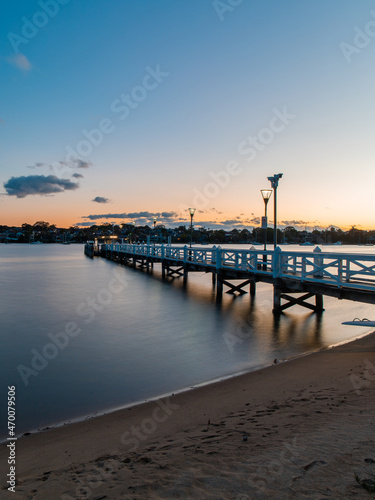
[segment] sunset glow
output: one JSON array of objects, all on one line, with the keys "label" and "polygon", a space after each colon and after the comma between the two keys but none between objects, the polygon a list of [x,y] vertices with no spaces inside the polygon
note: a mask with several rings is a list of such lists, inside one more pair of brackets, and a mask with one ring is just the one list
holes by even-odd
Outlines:
[{"label": "sunset glow", "polygon": [[2,39],[0,132],[1,150],[1,224],[16,225],[44,220],[62,227],[117,221],[151,225],[155,213],[160,223],[171,226],[191,223],[187,208],[195,206],[194,224],[209,227],[258,227],[265,207],[259,190],[271,188],[266,177],[283,171],[278,192],[279,224],[310,228],[337,225],[344,229],[354,225],[363,229],[375,228],[373,217],[374,155],[373,150],[375,15],[373,1],[343,2],[337,1],[240,2],[164,1],[123,2],[116,0],[106,3],[95,0],[86,5],[74,1],[53,2],[54,8],[40,6],[44,2],[22,1],[8,5],[0,20],[0,34]]}]

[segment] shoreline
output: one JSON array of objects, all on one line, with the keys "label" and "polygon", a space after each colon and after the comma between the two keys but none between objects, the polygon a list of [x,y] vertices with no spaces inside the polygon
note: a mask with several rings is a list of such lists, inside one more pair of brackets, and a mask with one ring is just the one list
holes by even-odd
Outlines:
[{"label": "shoreline", "polygon": [[[160,394],[149,398],[145,400],[140,400],[100,411],[97,411],[93,414],[84,415],[72,418],[66,421],[57,422],[48,424],[46,427],[28,430],[20,434],[15,436],[17,440],[26,437],[58,429],[64,427],[81,423],[94,419],[110,415],[116,412],[138,407],[144,404],[154,402],[161,399],[183,394],[197,389],[240,377],[249,374],[274,366],[276,362],[260,365],[248,370],[244,370],[199,383],[193,386],[186,387],[169,392]],[[357,335],[352,339],[341,341],[337,343],[311,351],[309,351],[282,359],[278,359],[276,364],[285,363],[331,349],[344,345],[350,344],[370,335],[375,332],[372,328],[370,331],[361,335]],[[0,438],[0,446],[7,442],[7,437]]]},{"label": "shoreline", "polygon": [[[350,470],[363,465],[363,459],[375,460],[371,417],[375,409],[375,331],[345,344],[318,351],[278,364],[185,391],[165,398],[146,402],[87,420],[20,438],[17,442],[17,494],[12,498],[56,498],[65,493],[77,498],[77,480],[91,490],[92,496],[81,496],[86,499],[110,493],[109,499],[131,494],[131,499],[162,498],[219,498],[230,499],[264,498],[264,490],[269,498],[280,498],[280,488],[287,488],[281,496],[288,499],[291,489],[297,491],[295,498],[302,497],[301,486],[318,474],[319,480],[335,491],[334,498],[361,498],[362,491],[353,481],[353,473],[341,471],[350,455],[353,463],[346,464]],[[263,474],[257,483],[258,468],[274,462],[283,470],[282,476],[274,473],[275,481],[265,480],[272,473]],[[0,449],[0,485],[4,489],[6,465],[6,451],[4,444]],[[280,465],[279,457],[284,449],[296,450],[296,456]],[[93,486],[88,478],[92,474],[101,477],[100,485]],[[356,389],[353,380],[364,386]],[[337,485],[334,474],[339,469]],[[295,485],[295,475],[302,478]],[[363,454],[357,463],[354,456]],[[325,498],[321,491],[316,498]],[[338,456],[341,464],[337,470]],[[374,366],[374,374],[368,369]],[[368,467],[375,468],[370,461]]]}]

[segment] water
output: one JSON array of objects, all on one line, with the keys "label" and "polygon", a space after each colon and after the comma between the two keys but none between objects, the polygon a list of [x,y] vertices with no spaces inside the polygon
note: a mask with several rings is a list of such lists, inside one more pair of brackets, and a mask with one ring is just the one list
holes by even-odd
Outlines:
[{"label": "water", "polygon": [[[90,259],[84,256],[82,245],[4,245],[0,247],[1,326],[0,379],[1,383],[0,438],[6,437],[6,396],[8,384],[17,387],[17,434],[92,415],[153,397],[269,364],[276,358],[284,359],[331,345],[365,333],[366,329],[344,326],[339,323],[357,317],[375,319],[374,308],[370,305],[324,297],[325,312],[321,318],[300,307],[293,307],[276,322],[272,314],[272,285],[258,283],[255,299],[248,294],[237,297],[225,294],[221,306],[216,305],[210,274],[190,273],[186,290],[182,285],[182,279],[161,282],[160,265],[155,266],[153,275],[120,266],[104,259]],[[324,247],[324,251],[375,253],[375,247]],[[51,336],[55,337],[58,347],[52,343]],[[312,251],[304,246],[297,250]],[[69,336],[63,331],[68,331],[75,336]]]}]

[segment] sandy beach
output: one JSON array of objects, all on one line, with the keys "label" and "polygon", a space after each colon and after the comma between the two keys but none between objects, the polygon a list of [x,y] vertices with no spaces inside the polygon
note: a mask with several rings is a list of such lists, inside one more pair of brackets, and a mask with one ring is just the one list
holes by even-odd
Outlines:
[{"label": "sandy beach", "polygon": [[356,483],[354,474],[370,479],[375,473],[375,332],[354,342],[209,385],[82,422],[23,437],[16,442],[16,493],[9,492],[7,482],[9,449],[3,444],[0,450],[1,498],[24,499],[196,499],[324,499],[372,498],[372,494]]}]

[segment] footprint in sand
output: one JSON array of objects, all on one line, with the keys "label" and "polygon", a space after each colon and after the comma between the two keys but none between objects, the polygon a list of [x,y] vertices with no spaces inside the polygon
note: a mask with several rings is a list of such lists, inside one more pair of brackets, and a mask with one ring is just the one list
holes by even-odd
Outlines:
[{"label": "footprint in sand", "polygon": [[327,465],[327,462],[323,461],[315,460],[304,466],[303,467],[303,468],[306,472],[314,467],[318,466],[322,466]]}]

